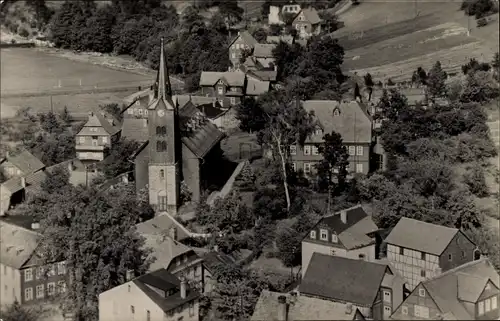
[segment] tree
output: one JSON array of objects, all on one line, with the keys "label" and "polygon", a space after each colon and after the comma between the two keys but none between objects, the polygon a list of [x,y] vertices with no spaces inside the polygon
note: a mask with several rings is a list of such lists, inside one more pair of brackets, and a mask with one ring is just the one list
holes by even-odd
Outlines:
[{"label": "tree", "polygon": [[412,76],[412,83],[414,83],[418,85],[426,85],[427,81],[427,74],[425,70],[421,67],[418,67],[416,71],[415,70]]},{"label": "tree", "polygon": [[337,30],[339,24],[338,17],[334,14],[328,11],[320,11],[319,15],[323,22],[322,30],[328,34],[329,34]]},{"label": "tree", "polygon": [[[77,320],[94,320],[98,318],[98,294],[125,282],[129,271],[136,275],[146,274],[150,262],[147,258],[149,254],[148,250],[144,248],[144,240],[135,233],[134,225],[140,222],[139,210],[131,210],[130,194],[119,191],[106,194],[99,194],[93,189],[76,188],[69,186],[67,188],[51,196],[51,206],[41,224],[43,237],[40,246],[40,253],[46,262],[65,260],[71,279],[65,297],[60,299],[63,312],[72,312]],[[94,232],[99,229],[99,233]]]},{"label": "tree", "polygon": [[437,61],[431,69],[428,74],[427,81],[427,86],[428,92],[431,96],[433,98],[446,96],[446,85],[447,73],[443,70],[439,61]]},{"label": "tree", "polygon": [[252,97],[244,97],[240,104],[236,105],[236,118],[239,122],[239,128],[244,131],[249,133],[261,131],[265,126],[266,119],[265,119],[263,111],[259,101]]},{"label": "tree", "polygon": [[2,321],[40,321],[44,317],[43,312],[40,308],[32,307],[22,307],[16,299],[13,304],[9,305],[0,312],[0,317]]},{"label": "tree", "polygon": [[489,195],[488,187],[487,187],[484,173],[484,169],[478,163],[474,163],[472,166],[468,167],[466,171],[463,176],[464,182],[468,187],[471,193],[479,197],[483,197]]},{"label": "tree", "polygon": [[87,19],[86,24],[87,35],[88,35],[87,49],[91,51],[100,52],[105,52],[105,53],[113,51],[113,43],[111,38],[113,26],[115,23],[115,17],[111,9],[111,6],[105,6],[100,8],[99,8]]},{"label": "tree", "polygon": [[285,81],[289,76],[295,75],[300,63],[303,58],[303,54],[304,50],[300,45],[295,43],[289,44],[281,40],[277,45],[272,52],[275,60],[275,64],[278,70],[277,79],[281,81]]},{"label": "tree", "polygon": [[374,82],[370,73],[367,73],[364,77],[364,81],[365,85],[368,90],[369,94],[368,101],[371,101],[371,97],[373,92]]},{"label": "tree", "polygon": [[318,163],[318,173],[320,185],[326,185],[330,197],[336,192],[343,190],[346,186],[346,182],[348,162],[348,154],[347,149],[343,144],[340,134],[333,131],[332,133],[323,135],[323,143],[318,146],[319,152],[324,158]]},{"label": "tree", "polygon": [[70,174],[65,166],[56,166],[49,174],[41,184],[41,187],[43,191],[50,194],[58,191],[69,186],[70,182]]},{"label": "tree", "polygon": [[461,96],[460,101],[465,103],[468,102],[472,102],[483,103],[488,101],[491,99],[498,97],[498,90],[496,82],[493,78],[492,75],[487,72],[482,71],[478,71],[473,73],[469,73],[467,76],[466,82]]},{"label": "tree", "polygon": [[256,29],[252,34],[252,36],[258,41],[256,42],[262,43],[266,41],[268,35],[266,29],[262,28],[258,28],[260,29]]},{"label": "tree", "polygon": [[134,165],[130,159],[133,153],[137,150],[139,146],[138,142],[125,139],[120,139],[119,141],[113,142],[109,151],[109,155],[103,162],[99,164],[104,175],[108,179],[116,177],[121,174],[132,171],[134,169]]},{"label": "tree", "polygon": [[487,72],[491,69],[490,65],[487,63],[479,63],[475,58],[471,58],[467,64],[463,65],[462,66],[461,68],[464,75],[478,71],[483,71]]},{"label": "tree", "polygon": [[123,117],[122,110],[122,108],[116,103],[112,103],[110,104],[106,104],[100,107],[104,112],[110,115],[116,119],[116,120],[121,121]]},{"label": "tree", "polygon": [[263,98],[262,104],[266,125],[262,132],[263,141],[271,150],[274,156],[280,161],[287,204],[287,211],[290,211],[291,201],[288,184],[287,165],[289,161],[290,153],[290,145],[295,144],[303,146],[306,139],[313,131],[315,122],[313,114],[306,112],[299,101],[293,102],[282,92],[272,92]]}]

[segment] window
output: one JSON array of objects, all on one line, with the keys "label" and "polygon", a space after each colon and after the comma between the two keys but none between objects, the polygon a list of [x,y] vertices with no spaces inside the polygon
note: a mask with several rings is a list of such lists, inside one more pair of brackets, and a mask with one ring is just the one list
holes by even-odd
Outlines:
[{"label": "window", "polygon": [[134,112],[133,108],[128,108],[127,111],[128,114],[133,114]]},{"label": "window", "polygon": [[29,301],[33,299],[33,289],[31,287],[27,287],[29,288],[26,288],[24,292],[25,296],[25,301]]},{"label": "window", "polygon": [[425,278],[426,277],[426,273],[425,270],[421,270],[420,273],[421,277]]},{"label": "window", "polygon": [[418,294],[419,292],[419,296],[421,297],[425,297],[425,289],[421,288],[420,287]]},{"label": "window", "polygon": [[224,93],[224,90],[222,86],[218,86],[218,94],[221,95]]},{"label": "window", "polygon": [[426,256],[425,252],[421,252],[421,260],[425,260],[424,261],[426,260]]},{"label": "window", "polygon": [[466,258],[466,252],[465,251],[461,251],[461,254],[462,258]]},{"label": "window", "polygon": [[359,173],[363,173],[364,169],[363,171],[363,164],[358,164],[360,163],[356,164],[356,172]]},{"label": "window", "polygon": [[362,156],[363,154],[363,146],[357,146],[356,149],[356,153],[358,156]]},{"label": "window", "polygon": [[236,104],[236,100],[235,97],[230,97],[230,101],[231,105],[235,105]]},{"label": "window", "polygon": [[479,303],[478,301],[478,315],[483,315],[484,313],[484,301],[480,301]]},{"label": "window", "polygon": [[130,309],[132,314],[135,314],[135,308],[132,304],[130,307]]},{"label": "window", "polygon": [[298,171],[296,169],[296,163],[294,162],[290,165],[292,165],[292,168],[294,172]]},{"label": "window", "polygon": [[53,264],[49,266],[48,272],[47,274],[49,277],[57,275],[56,274],[55,268],[56,270],[55,264],[54,266]]},{"label": "window", "polygon": [[297,149],[296,145],[291,145],[290,148],[290,155],[296,155]]},{"label": "window", "polygon": [[359,254],[358,257],[360,260],[364,260],[365,258],[365,254]]},{"label": "window", "polygon": [[160,170],[159,173],[160,178],[164,178],[165,176],[164,170]]},{"label": "window", "polygon": [[491,309],[493,310],[497,309],[497,297],[495,296],[494,295],[491,299]]},{"label": "window", "polygon": [[138,111],[139,115],[142,115],[143,111],[143,109],[139,108]]},{"label": "window", "polygon": [[191,317],[195,315],[195,313],[194,302],[190,302],[189,305],[189,316],[191,316]]},{"label": "window", "polygon": [[79,138],[79,142],[80,144],[84,144],[85,142],[85,137],[81,136]]},{"label": "window", "polygon": [[384,320],[385,318],[390,316],[392,311],[391,312],[391,307],[385,306],[384,307]]},{"label": "window", "polygon": [[65,262],[59,262],[58,265],[58,275],[62,275],[66,274],[66,269]]},{"label": "window", "polygon": [[315,131],[315,135],[322,135],[323,131],[321,128],[317,128]]},{"label": "window", "polygon": [[406,306],[402,306],[402,309],[401,310],[403,315],[408,315],[408,307]]},{"label": "window", "polygon": [[32,270],[31,268],[27,268],[24,273],[25,279],[25,281],[32,281],[33,279],[33,275]]},{"label": "window", "polygon": [[146,312],[146,317],[147,321],[150,321],[151,319],[150,312],[148,309]]},{"label": "window", "polygon": [[323,229],[321,229],[320,232],[320,239],[326,241],[328,240],[328,235],[327,230]]},{"label": "window", "polygon": [[338,238],[336,234],[332,233],[332,237],[331,238],[333,243],[338,243]]},{"label": "window", "polygon": [[452,254],[449,254],[448,256],[448,260],[451,261],[452,261]]},{"label": "window", "polygon": [[314,230],[310,232],[310,238],[312,239],[316,239],[316,230],[315,232]]},{"label": "window", "polygon": [[55,283],[53,282],[51,282],[47,284],[47,291],[49,296],[54,295],[55,293]]},{"label": "window", "polygon": [[161,211],[165,211],[167,208],[167,196],[165,195],[159,195],[158,198],[158,202],[159,210]]},{"label": "window", "polygon": [[484,308],[485,312],[486,313],[491,311],[491,300],[489,299],[487,299],[483,302],[485,302],[485,310]]},{"label": "window", "polygon": [[318,147],[315,145],[313,146],[312,147],[312,155],[318,155],[319,153]]},{"label": "window", "polygon": [[156,148],[157,148],[157,152],[163,152],[167,150],[167,143],[164,141],[157,141]]},{"label": "window", "polygon": [[356,147],[354,146],[350,146],[349,145],[348,150],[349,155],[354,156],[356,151]]},{"label": "window", "polygon": [[65,293],[66,291],[66,285],[65,281],[58,281],[58,293]]},{"label": "window", "polygon": [[232,59],[236,59],[236,53],[233,52],[231,55]]},{"label": "window", "polygon": [[399,248],[399,253],[400,255],[404,255],[404,248],[402,247]]},{"label": "window", "polygon": [[102,143],[106,144],[108,141],[107,137],[105,136],[103,136],[102,139]]},{"label": "window", "polygon": [[305,146],[304,147],[304,155],[311,155],[311,146],[307,145]]},{"label": "window", "polygon": [[391,301],[391,295],[390,291],[385,291],[384,289],[383,294],[383,301],[386,302],[390,303]]},{"label": "window", "polygon": [[414,315],[421,318],[428,319],[429,317],[429,310],[427,307],[415,305],[414,308]]},{"label": "window", "polygon": [[36,267],[36,279],[39,279],[43,277],[43,269],[42,267],[38,267],[37,269]]},{"label": "window", "polygon": [[42,283],[41,285],[37,285],[36,288],[36,298],[39,299],[44,297],[44,286]]},{"label": "window", "polygon": [[304,172],[305,174],[309,174],[311,171],[311,164],[309,163],[304,163]]},{"label": "window", "polygon": [[98,146],[98,141],[93,139],[92,142],[92,146]]}]

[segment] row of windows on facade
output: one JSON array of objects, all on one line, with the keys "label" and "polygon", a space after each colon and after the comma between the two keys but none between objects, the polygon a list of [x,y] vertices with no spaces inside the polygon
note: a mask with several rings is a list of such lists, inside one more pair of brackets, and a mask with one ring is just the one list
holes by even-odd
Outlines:
[{"label": "row of windows on facade", "polygon": [[[99,142],[99,136],[93,136],[91,137],[92,141],[92,145],[94,146],[97,146]],[[85,136],[79,136],[79,143],[81,144],[85,144],[87,137]],[[104,144],[108,143],[108,137],[106,136],[101,136],[101,142]]]},{"label": "row of windows on facade", "polygon": [[[165,312],[166,316],[171,317],[176,313],[180,313],[184,310],[184,306],[181,305],[175,309],[170,311],[166,313]],[[191,317],[195,316],[195,309],[194,302],[190,302],[188,305],[189,312],[189,316]],[[146,310],[146,321],[151,321],[151,314],[149,310]],[[130,310],[131,314],[135,316],[136,315],[136,311],[135,306],[131,305]],[[184,317],[180,316],[177,321],[182,321]]]},{"label": "row of windows on facade", "polygon": [[[32,281],[33,279],[33,270],[35,270],[35,277],[37,280],[43,278],[45,275],[45,271],[47,271],[47,275],[48,277],[55,276],[56,274],[56,266],[57,268],[57,275],[65,275],[66,273],[66,267],[65,262],[59,262],[59,263],[51,265],[48,266],[44,268],[45,267],[28,268],[24,270],[24,278],[25,282]],[[4,273],[6,273],[5,269],[5,265],[4,268]]]},{"label": "row of windows on facade", "polygon": [[103,154],[98,152],[80,152],[76,154],[78,154],[78,158],[83,159],[99,159],[103,158]]},{"label": "row of windows on facade", "polygon": [[20,170],[13,166],[9,166],[5,168],[5,172],[6,172],[8,176],[19,175],[23,174],[22,173],[21,170]]},{"label": "row of windows on facade", "polygon": [[[57,284],[57,288],[56,288],[56,284],[55,282],[51,282],[47,284],[47,289],[45,289],[45,285],[43,284],[37,285],[35,289],[36,289],[36,299],[42,299],[46,296],[44,295],[47,294],[47,296],[52,296],[56,294],[56,289],[58,293],[65,293],[66,291],[66,285],[65,281],[58,281]],[[29,301],[34,299],[33,294],[33,287],[27,287],[24,292],[25,300],[25,301]]]},{"label": "row of windows on facade", "polygon": [[[317,164],[316,162],[310,162],[308,163],[304,163],[304,169],[303,167],[304,174],[311,174],[313,170]],[[364,171],[364,167],[362,163],[357,163],[355,169],[356,173],[363,173]],[[297,171],[297,166],[295,162],[292,162],[291,164],[294,171]],[[351,169],[351,165],[349,162],[347,170],[350,172],[352,171]]]},{"label": "row of windows on facade", "polygon": [[[323,241],[328,241],[328,230],[324,229],[320,229],[320,237],[319,239]],[[335,233],[331,233],[331,242],[336,243],[338,243],[338,237]],[[312,230],[310,233],[310,238],[316,240],[317,238],[317,234],[315,230]]]},{"label": "row of windows on facade", "polygon": [[[303,149],[304,156],[305,155],[319,155],[319,151],[318,146],[312,145],[305,145]],[[363,156],[363,146],[348,146],[348,154],[351,156]],[[292,145],[291,147],[290,145],[290,154],[293,155],[297,155],[297,147],[296,145]]]},{"label": "row of windows on facade", "polygon": [[[424,260],[424,262],[427,258],[426,253],[424,252],[420,252],[421,260]],[[404,247],[400,247],[399,250],[399,254],[402,255],[406,255],[404,251],[405,249]],[[465,253],[467,252],[462,250],[461,252],[461,256],[462,258],[466,258],[467,254]],[[448,260],[451,261],[453,260],[453,256],[450,252],[450,254],[448,254]]]},{"label": "row of windows on facade", "polygon": [[249,49],[250,47],[244,44],[233,44],[231,47],[231,49]]}]

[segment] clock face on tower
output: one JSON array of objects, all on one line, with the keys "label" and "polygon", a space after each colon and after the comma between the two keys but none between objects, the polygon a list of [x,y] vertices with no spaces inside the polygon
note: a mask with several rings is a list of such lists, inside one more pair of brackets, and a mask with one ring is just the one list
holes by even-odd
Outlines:
[{"label": "clock face on tower", "polygon": [[158,110],[157,112],[158,116],[163,117],[165,115],[165,111],[163,110]]}]

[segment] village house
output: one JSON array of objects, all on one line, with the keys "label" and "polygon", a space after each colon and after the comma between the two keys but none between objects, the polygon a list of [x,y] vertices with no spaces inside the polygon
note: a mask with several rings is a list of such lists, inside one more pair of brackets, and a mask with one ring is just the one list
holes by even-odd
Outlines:
[{"label": "village house", "polygon": [[403,216],[392,230],[385,240],[387,247],[387,259],[406,280],[409,286],[408,290],[412,290],[421,282],[434,277],[446,271],[479,258],[480,253],[475,244],[461,231],[455,228],[450,228],[404,217]]},{"label": "village house", "polygon": [[146,274],[99,294],[99,321],[106,321],[140,320],[153,321],[199,321],[199,302],[200,294],[195,290],[189,287],[186,280],[177,278],[173,274],[162,268],[156,271]]},{"label": "village house", "polygon": [[290,16],[292,17],[298,15],[301,10],[300,4],[294,3],[292,0],[290,3],[286,4],[281,7],[271,5],[269,8],[268,20],[268,24],[271,25],[276,24],[281,25],[286,23],[286,16]]},{"label": "village house", "polygon": [[366,260],[372,262],[378,258],[378,253],[379,245],[381,241],[377,234],[378,228],[371,217],[364,210],[360,205],[345,209],[332,215],[321,218],[318,222],[309,232],[304,238],[301,243],[302,251],[302,273],[305,274],[310,263],[313,253],[320,253],[328,255],[346,257],[346,258]]},{"label": "village house", "polygon": [[0,184],[0,216],[4,215],[10,208],[24,201],[28,192],[35,192],[46,177],[45,166],[40,160],[28,151],[24,150],[15,154],[7,153],[5,158],[0,160],[0,169],[8,180]]},{"label": "village house", "polygon": [[307,40],[303,39],[298,39],[298,38],[291,35],[282,35],[278,36],[267,36],[266,41],[266,43],[273,44],[277,44],[282,41],[288,44],[292,44],[296,43],[299,44],[304,47],[307,45]]},{"label": "village house", "polygon": [[256,304],[253,315],[249,320],[254,321],[304,321],[354,320],[366,320],[359,310],[351,305],[325,300],[318,300],[318,299],[300,295],[299,293],[295,292],[288,294],[263,290]]},{"label": "village house", "polygon": [[314,253],[299,287],[298,292],[303,296],[318,300],[322,300],[340,303],[346,306],[351,305],[353,310],[357,309],[366,319],[381,320],[388,320],[393,312],[403,301],[403,279],[393,271],[390,265],[365,261],[360,259],[352,259],[318,253]]},{"label": "village house", "polygon": [[245,31],[239,31],[236,37],[230,42],[229,47],[229,58],[232,64],[236,69],[240,64],[240,59],[244,50],[248,50],[251,51],[258,42],[248,31],[244,30]]},{"label": "village house", "polygon": [[150,97],[145,92],[138,96],[133,104],[124,111],[124,123],[122,133],[122,137],[135,140],[143,143],[132,157],[135,164],[135,178],[137,191],[148,188],[150,205],[157,211],[166,211],[175,216],[180,205],[180,185],[183,180],[192,195],[192,201],[199,201],[203,189],[209,186],[214,175],[213,167],[219,165],[222,152],[220,148],[220,142],[225,135],[190,101],[181,107],[178,98],[172,94],[163,46],[161,46],[160,63],[156,82]]},{"label": "village house", "polygon": [[294,145],[290,146],[290,153],[292,165],[295,171],[303,171],[305,176],[314,175],[316,164],[322,160],[323,156],[319,154],[318,145],[322,143],[324,134],[330,134],[334,131],[341,135],[344,145],[347,148],[349,156],[348,160],[349,164],[348,172],[366,174],[371,170],[370,165],[373,144],[372,129],[372,119],[365,107],[362,103],[354,100],[349,102],[344,101],[340,102],[336,101],[320,100],[310,100],[302,102],[304,109],[309,112],[314,112],[318,125],[314,133],[306,139],[304,146]]},{"label": "village house", "polygon": [[41,256],[37,253],[41,234],[36,230],[40,228],[38,223],[33,222],[32,218],[23,216],[10,216],[0,218],[0,278],[1,300],[1,305],[9,305],[16,301],[23,305],[29,305],[33,304],[38,305],[48,301],[57,295],[66,292],[67,276],[65,261],[47,265],[43,265]]},{"label": "village house", "polygon": [[202,95],[210,97],[216,97],[217,99],[223,107],[233,106],[241,102],[241,100],[245,94],[246,81],[246,77],[244,73],[240,71],[217,72],[203,71],[200,77],[200,84]]},{"label": "village house", "polygon": [[136,225],[136,230],[145,240],[145,247],[152,249],[151,257],[153,260],[149,268],[150,272],[158,270],[163,268],[177,277],[186,279],[194,288],[204,289],[204,274],[203,259],[198,256],[191,248],[179,242],[181,240],[189,237],[190,235],[186,229],[174,219],[167,214],[163,214]]},{"label": "village house", "polygon": [[488,259],[483,258],[476,261],[469,262],[449,270],[435,277],[419,283],[412,292],[395,311],[391,318],[397,320],[500,320],[500,312],[498,304],[500,297],[500,276]]},{"label": "village house", "polygon": [[273,54],[273,50],[276,48],[276,44],[255,44],[252,56],[256,61],[262,68],[258,68],[261,69],[274,70],[275,66],[275,59]]},{"label": "village house", "polygon": [[319,35],[321,31],[321,27],[322,21],[318,14],[315,8],[310,8],[305,8],[301,10],[293,20],[292,25],[297,31],[300,38],[305,39],[309,38],[315,35]]},{"label": "village house", "polygon": [[108,115],[103,111],[94,111],[89,113],[88,120],[82,129],[77,133],[75,138],[76,142],[76,153],[78,159],[85,163],[92,163],[104,160],[106,156],[106,150],[111,148],[112,143],[119,138],[120,130],[120,125],[116,119],[110,115]]}]

